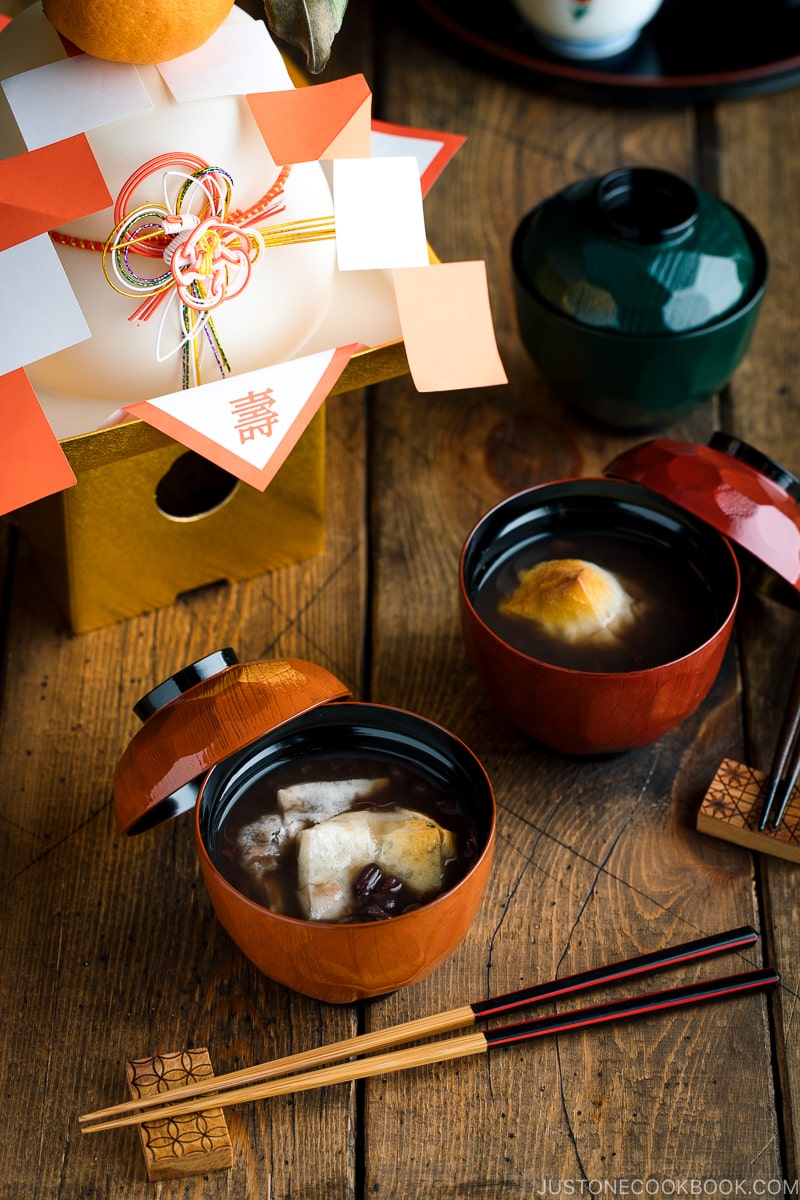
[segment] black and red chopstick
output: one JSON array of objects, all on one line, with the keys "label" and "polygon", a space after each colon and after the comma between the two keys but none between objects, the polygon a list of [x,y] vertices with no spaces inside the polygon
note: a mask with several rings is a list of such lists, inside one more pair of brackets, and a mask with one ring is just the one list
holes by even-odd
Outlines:
[{"label": "black and red chopstick", "polygon": [[772,829],[779,828],[791,799],[794,787],[800,774],[800,660],[798,662],[786,709],[775,747],[774,754],[767,782],[767,792],[758,827],[760,831],[764,831],[772,814],[773,818]]},{"label": "black and red chopstick", "polygon": [[[656,971],[742,949],[755,943],[759,936],[751,926],[739,928],[521,989],[430,1016],[243,1069],[170,1091],[168,1103],[174,1106],[184,1099],[195,1098],[214,1092],[214,1104],[218,1103],[220,1089],[238,1089],[237,1095],[243,1100],[250,1086],[298,1071],[320,1074],[311,1070],[349,1058],[468,1027],[491,1016],[652,973]],[[137,1111],[143,1120],[153,1116],[153,1111],[168,1100],[162,1095],[120,1104],[80,1116],[82,1122],[118,1117]],[[532,1032],[522,1036],[539,1036],[548,1031],[547,1022],[564,1022],[553,1027],[553,1032],[570,1028],[571,1013],[524,1023]],[[486,1039],[475,1044],[480,1050],[515,1038],[501,1029],[471,1036]],[[628,1013],[620,1007],[634,1002],[619,1001],[610,1006],[600,1006],[591,1010],[602,1021],[604,1008],[620,1019]],[[696,994],[685,989],[678,989],[676,1003],[691,1003]],[[762,986],[775,981],[774,973],[760,983],[747,986]],[[701,985],[700,989],[715,988],[717,984]],[[462,1038],[449,1042],[452,1047]]]},{"label": "black and red chopstick", "polygon": [[780,982],[780,975],[772,968],[762,968],[751,971],[687,985],[669,990],[641,995],[635,997],[542,1017],[512,1025],[484,1031],[488,1049],[526,1040],[588,1028],[607,1022],[654,1014],[679,1007],[728,998],[772,986]]},{"label": "black and red chopstick", "polygon": [[470,1004],[476,1021],[521,1007],[552,1000],[565,995],[623,981],[633,977],[747,947],[754,944],[758,938],[757,932],[750,925],[660,950],[608,965]]},{"label": "black and red chopstick", "polygon": [[452,1060],[542,1037],[582,1030],[608,1022],[653,1015],[685,1006],[740,996],[778,984],[780,977],[771,967],[757,970],[544,1017],[482,1032],[476,1032],[351,1061],[214,1094],[212,1099],[203,1099],[195,1095],[193,1099],[133,1113],[83,1127],[84,1134],[198,1113],[211,1104],[216,1108],[298,1092]]},{"label": "black and red chopstick", "polygon": [[[390,1027],[215,1077],[204,1084],[193,1084],[170,1092],[170,1101],[217,1090],[220,1086],[237,1087],[273,1078],[286,1073],[320,1066],[364,1053],[369,1053],[473,1025],[478,1021],[523,1007],[544,1003],[571,994],[620,982],[641,975],[744,948],[755,943],[759,935],[750,925],[738,928],[588,970],[479,1001],[417,1020]],[[130,1101],[81,1116],[81,1122],[162,1104],[161,1096]]]}]

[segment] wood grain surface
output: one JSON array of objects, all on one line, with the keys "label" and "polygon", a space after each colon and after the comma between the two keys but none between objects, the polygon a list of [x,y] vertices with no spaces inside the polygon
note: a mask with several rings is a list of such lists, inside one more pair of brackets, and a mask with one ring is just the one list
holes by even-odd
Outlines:
[{"label": "wood grain surface", "polygon": [[[569,411],[544,383],[519,342],[513,311],[508,247],[517,222],[535,203],[573,180],[626,164],[666,167],[725,197],[757,225],[770,250],[771,274],[763,314],[748,356],[722,397],[667,429],[672,438],[705,441],[716,427],[738,435],[800,474],[800,329],[797,293],[800,94],[795,90],[707,107],[643,108],[563,99],[477,70],[395,18],[392,6],[351,0],[325,79],[362,71],[374,93],[375,115],[388,121],[466,134],[469,139],[425,200],[429,240],[442,260],[485,259],[498,340],[510,383],[504,388],[421,395],[405,377],[327,403],[327,535],[324,555],[246,583],[204,589],[163,610],[77,637],[69,634],[12,523],[5,534],[0,729],[0,1200],[223,1200],[457,1200],[616,1193],[691,1194],[692,1180],[708,1195],[796,1194],[800,1117],[800,897],[798,867],[696,833],[696,810],[723,757],[766,769],[799,649],[798,614],[751,595],[744,598],[733,644],[710,696],[690,719],[653,746],[613,759],[571,760],[549,753],[500,721],[466,664],[457,623],[457,562],[464,536],[486,508],[520,486],[564,476],[594,473],[639,437],[598,430]],[[115,827],[109,794],[114,766],[138,725],[131,706],[147,689],[179,667],[227,644],[240,658],[301,657],[318,662],[351,687],[356,697],[406,707],[446,725],[479,755],[493,780],[499,807],[497,856],[485,903],[462,948],[425,981],[378,1001],[336,1008],[292,994],[256,973],[217,925],[202,887],[188,818],[124,840]],[[227,1110],[235,1165],[204,1177],[149,1184],[136,1130],[83,1137],[76,1116],[125,1097],[125,1061],[191,1046],[207,1046],[215,1074],[747,922],[762,930],[761,944],[718,964],[681,968],[653,987],[772,962],[783,974],[777,992],[556,1038],[496,1053]]]}]

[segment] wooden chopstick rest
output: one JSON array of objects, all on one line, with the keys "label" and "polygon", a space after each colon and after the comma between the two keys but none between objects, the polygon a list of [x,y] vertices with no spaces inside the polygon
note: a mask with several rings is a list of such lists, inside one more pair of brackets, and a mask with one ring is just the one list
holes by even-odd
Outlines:
[{"label": "wooden chopstick rest", "polygon": [[718,769],[701,804],[696,821],[698,831],[742,846],[748,849],[800,863],[800,788],[794,787],[778,828],[759,829],[767,792],[767,776],[762,772],[731,759],[724,759]]},{"label": "wooden chopstick rest", "polygon": [[[139,1131],[148,1177],[152,1181],[181,1178],[233,1167],[233,1150],[224,1113],[216,1107],[199,1109],[190,1114],[155,1117],[140,1124]],[[183,1088],[193,1082],[212,1080],[214,1074],[207,1048],[197,1048],[126,1062],[126,1072],[130,1094],[136,1100],[153,1097],[165,1102],[170,1091]]]}]

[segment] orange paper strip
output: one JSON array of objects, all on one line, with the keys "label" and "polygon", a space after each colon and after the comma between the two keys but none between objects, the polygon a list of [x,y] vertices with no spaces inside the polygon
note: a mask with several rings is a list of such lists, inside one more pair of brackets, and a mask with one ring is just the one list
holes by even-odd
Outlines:
[{"label": "orange paper strip", "polygon": [[20,368],[0,377],[0,513],[6,513],[75,484],[76,478],[45,416],[24,370]]},{"label": "orange paper strip", "polygon": [[488,293],[485,262],[473,261],[397,269],[393,273],[400,323],[413,382],[420,392],[492,386],[508,382],[495,340]]},{"label": "orange paper strip", "polygon": [[8,159],[0,161],[0,251],[56,228],[61,224],[99,211],[112,205],[113,201],[85,134],[77,135]]},{"label": "orange paper strip", "polygon": [[246,98],[270,153],[277,166],[336,157],[370,157],[371,93],[363,75],[354,75],[341,80],[283,91],[248,94]]}]

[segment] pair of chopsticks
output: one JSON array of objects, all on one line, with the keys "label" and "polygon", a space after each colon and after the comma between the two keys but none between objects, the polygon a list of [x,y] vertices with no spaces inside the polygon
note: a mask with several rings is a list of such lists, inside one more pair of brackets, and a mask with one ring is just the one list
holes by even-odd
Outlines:
[{"label": "pair of chopsticks", "polygon": [[311,1089],[481,1053],[500,1046],[712,1000],[736,996],[777,984],[781,978],[772,967],[542,1017],[520,1023],[360,1058],[355,1057],[472,1025],[487,1017],[752,945],[759,937],[753,927],[744,927],[537,985],[416,1020],[181,1087],[162,1095],[130,1101],[80,1116],[83,1133],[93,1133]]},{"label": "pair of chopsticks", "polygon": [[779,732],[768,781],[766,798],[759,824],[759,832],[766,828],[773,806],[776,810],[772,826],[774,830],[779,828],[796,782],[800,773],[800,660],[794,678],[782,725]]}]

